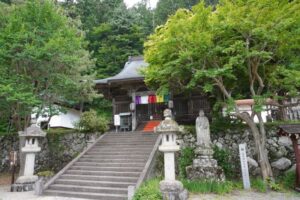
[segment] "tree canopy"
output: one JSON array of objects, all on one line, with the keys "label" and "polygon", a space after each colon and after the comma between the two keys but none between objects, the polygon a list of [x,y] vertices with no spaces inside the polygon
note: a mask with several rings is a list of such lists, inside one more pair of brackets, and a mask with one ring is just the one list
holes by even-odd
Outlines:
[{"label": "tree canopy", "polygon": [[[271,169],[265,151],[265,131],[261,116],[262,106],[267,102],[267,98],[274,99],[276,105],[280,107],[280,99],[284,99],[294,95],[299,95],[300,81],[300,59],[299,55],[300,45],[300,11],[300,1],[276,0],[255,0],[249,1],[241,0],[235,1],[223,0],[214,8],[205,6],[204,1],[197,5],[191,10],[181,9],[168,19],[165,25],[157,29],[145,44],[145,59],[150,64],[145,72],[147,84],[162,91],[169,90],[176,92],[183,90],[195,89],[209,93],[221,93],[227,105],[229,110],[233,109],[236,116],[245,121],[251,128],[254,136],[263,177],[272,177]],[[251,116],[241,112],[233,100],[241,98],[250,98],[255,100],[254,108]],[[259,118],[259,129],[254,123],[254,115]]]},{"label": "tree canopy", "polygon": [[31,0],[16,6],[12,6],[10,11],[7,15],[5,23],[0,28],[0,78],[0,98],[1,104],[6,105],[9,115],[13,120],[18,130],[21,130],[28,125],[33,107],[41,108],[50,106],[54,103],[73,103],[78,102],[80,98],[87,97],[93,93],[91,82],[92,78],[84,75],[94,64],[90,57],[89,52],[85,50],[86,45],[83,32],[79,30],[71,19],[65,16],[63,11],[50,0],[41,1],[35,0]]}]

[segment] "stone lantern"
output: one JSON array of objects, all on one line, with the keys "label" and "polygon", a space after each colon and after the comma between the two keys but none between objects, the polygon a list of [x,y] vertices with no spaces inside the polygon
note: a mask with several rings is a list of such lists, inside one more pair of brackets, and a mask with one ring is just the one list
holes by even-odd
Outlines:
[{"label": "stone lantern", "polygon": [[164,153],[164,171],[165,179],[160,182],[160,189],[163,195],[163,200],[186,200],[188,197],[188,193],[183,187],[182,183],[176,180],[175,175],[175,152],[179,151],[180,149],[179,145],[177,145],[176,141],[179,130],[178,124],[172,119],[172,113],[170,109],[166,109],[164,112],[165,121],[164,119],[155,129],[156,133],[162,134],[162,142],[158,150]]},{"label": "stone lantern", "polygon": [[31,126],[25,129],[25,131],[20,131],[19,133],[19,137],[24,137],[25,139],[25,145],[21,150],[25,156],[25,162],[24,171],[23,175],[18,178],[15,185],[14,186],[16,191],[29,191],[34,189],[34,185],[37,180],[38,180],[38,176],[34,175],[34,171],[35,159],[36,154],[41,151],[41,147],[38,146],[38,138],[47,136],[46,135],[46,133],[39,128],[36,124],[32,124]]}]

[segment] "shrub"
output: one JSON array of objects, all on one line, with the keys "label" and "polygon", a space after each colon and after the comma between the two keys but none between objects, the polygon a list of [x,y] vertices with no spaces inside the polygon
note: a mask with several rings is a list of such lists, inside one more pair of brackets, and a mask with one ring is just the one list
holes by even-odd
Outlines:
[{"label": "shrub", "polygon": [[189,192],[198,193],[212,193],[221,194],[233,192],[234,186],[233,182],[229,181],[222,182],[210,181],[196,181],[182,180],[182,182],[184,186]]},{"label": "shrub", "polygon": [[37,175],[39,176],[46,177],[50,177],[54,176],[54,172],[52,171],[40,171],[42,172],[38,172]]},{"label": "shrub", "polygon": [[87,132],[91,133],[98,132],[102,133],[106,131],[108,128],[108,122],[104,117],[98,116],[96,111],[95,110],[92,110],[85,112],[81,115],[80,120],[76,125],[79,130],[83,132]]},{"label": "shrub", "polygon": [[221,166],[224,171],[226,177],[229,178],[233,178],[234,174],[234,167],[232,163],[233,162],[229,162],[230,160],[230,152],[227,150],[218,148],[217,146],[214,146],[214,152],[213,157],[218,161],[218,165]]},{"label": "shrub", "polygon": [[133,198],[133,200],[161,200],[162,198],[161,191],[160,193],[159,187],[159,183],[160,179],[159,178],[155,178],[145,182],[136,192]]},{"label": "shrub", "polygon": [[179,162],[179,177],[182,178],[186,178],[186,167],[190,165],[192,165],[193,160],[194,156],[195,158],[194,149],[190,147],[185,147],[187,148],[182,149],[180,153]]}]

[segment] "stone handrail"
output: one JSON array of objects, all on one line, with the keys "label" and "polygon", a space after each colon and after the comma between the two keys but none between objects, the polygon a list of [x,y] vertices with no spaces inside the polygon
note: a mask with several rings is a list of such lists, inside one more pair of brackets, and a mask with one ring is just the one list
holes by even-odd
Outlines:
[{"label": "stone handrail", "polygon": [[89,146],[81,153],[75,158],[70,162],[61,170],[53,177],[46,183],[45,184],[43,188],[43,191],[47,189],[50,185],[54,183],[55,179],[56,180],[63,174],[76,162],[87,152],[97,144],[107,133],[103,134],[93,143],[93,144]]}]

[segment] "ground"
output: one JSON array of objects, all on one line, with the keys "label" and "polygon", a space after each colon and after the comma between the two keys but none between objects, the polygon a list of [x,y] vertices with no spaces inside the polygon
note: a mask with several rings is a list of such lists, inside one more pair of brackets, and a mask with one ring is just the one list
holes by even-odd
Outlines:
[{"label": "ground", "polygon": [[[236,191],[230,194],[221,195],[209,194],[191,194],[189,200],[300,200],[300,194],[292,193],[280,193],[276,192],[264,193],[260,193],[248,191]],[[16,192],[13,193],[9,192],[9,186],[2,186],[4,185],[0,186],[0,200],[21,200],[19,199],[26,200],[81,200],[76,198],[56,197],[41,197],[35,196],[33,192],[24,192],[20,193]]]}]

